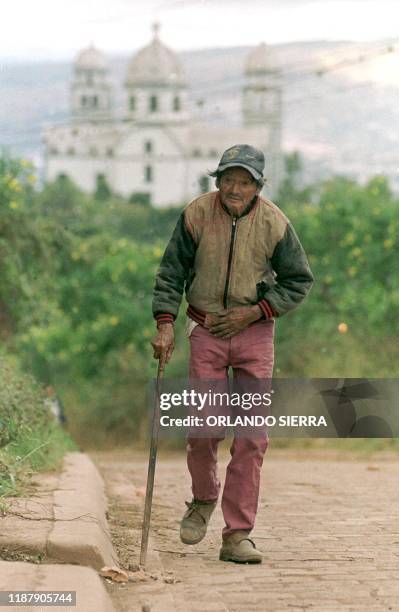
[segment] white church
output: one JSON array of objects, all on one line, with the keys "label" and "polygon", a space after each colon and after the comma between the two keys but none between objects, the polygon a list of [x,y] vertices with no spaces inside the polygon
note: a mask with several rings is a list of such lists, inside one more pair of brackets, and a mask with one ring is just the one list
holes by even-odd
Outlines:
[{"label": "white church", "polygon": [[112,191],[128,198],[140,195],[157,207],[184,204],[197,195],[213,188],[213,181],[206,172],[215,169],[224,150],[235,144],[248,143],[262,149],[266,158],[267,194],[273,196],[278,186],[281,162],[281,92],[280,73],[268,46],[263,43],[250,52],[245,62],[245,83],[242,89],[242,115],[240,127],[228,126],[228,119],[221,127],[191,119],[189,92],[180,62],[176,54],[160,41],[158,24],[154,24],[153,40],[135,54],[128,66],[125,82],[125,106],[123,116],[119,117],[113,115],[113,90],[110,84],[108,63],[104,54],[92,46],[82,51],[76,59],[71,87],[71,119],[68,124],[48,128],[44,133],[45,151],[45,179],[50,182],[61,175],[68,176],[85,192],[94,192],[100,180],[105,179]]}]

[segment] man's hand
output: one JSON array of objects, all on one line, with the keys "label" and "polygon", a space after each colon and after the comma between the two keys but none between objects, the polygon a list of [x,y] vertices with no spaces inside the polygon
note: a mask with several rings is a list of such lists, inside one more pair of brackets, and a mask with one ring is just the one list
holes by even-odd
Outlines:
[{"label": "man's hand", "polygon": [[[219,315],[210,315],[209,322],[209,331],[214,335],[221,338],[228,338],[233,336],[247,327],[252,323],[261,318],[263,313],[258,305],[253,306],[235,307],[227,310],[223,313]],[[208,327],[207,320],[205,326]]]},{"label": "man's hand", "polygon": [[168,363],[172,355],[174,348],[175,344],[174,337],[174,325],[171,323],[163,323],[159,325],[156,337],[150,342],[154,350],[153,355],[154,359],[159,359],[161,368],[167,363]]}]

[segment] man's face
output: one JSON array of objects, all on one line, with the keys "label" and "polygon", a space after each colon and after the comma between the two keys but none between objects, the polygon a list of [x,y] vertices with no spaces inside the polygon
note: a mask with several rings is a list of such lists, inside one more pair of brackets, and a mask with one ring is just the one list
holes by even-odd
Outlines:
[{"label": "man's face", "polygon": [[219,189],[221,202],[226,206],[233,215],[240,215],[260,190],[256,182],[250,173],[242,167],[233,167],[223,172],[219,182]]}]

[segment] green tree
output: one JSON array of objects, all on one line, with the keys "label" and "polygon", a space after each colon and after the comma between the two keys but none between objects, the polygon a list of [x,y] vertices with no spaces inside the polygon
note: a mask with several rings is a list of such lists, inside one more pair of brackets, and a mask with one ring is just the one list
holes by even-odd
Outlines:
[{"label": "green tree", "polygon": [[[315,284],[306,302],[294,313],[286,317],[280,328],[280,341],[282,349],[279,369],[284,372],[306,373],[315,375],[332,376],[338,373],[355,376],[375,376],[394,375],[397,370],[395,355],[399,331],[399,278],[397,271],[399,220],[399,200],[392,195],[385,177],[375,177],[363,187],[346,178],[338,177],[325,182],[322,187],[318,204],[299,207],[292,204],[284,210],[294,225],[307,252],[315,278]],[[337,327],[343,321],[348,327],[347,333],[340,334]]]},{"label": "green tree", "polygon": [[[19,353],[25,364],[41,381],[60,385],[75,417],[71,421],[77,433],[85,428],[93,432],[93,425],[98,419],[98,431],[138,433],[141,418],[145,413],[145,390],[148,379],[155,375],[156,363],[152,358],[150,340],[155,330],[151,309],[152,290],[157,266],[180,213],[180,208],[159,209],[131,202],[117,195],[101,200],[84,194],[66,177],[45,185],[41,191],[35,192],[33,168],[25,162],[3,158],[0,164],[0,280],[1,284],[0,329],[9,346]],[[374,177],[364,186],[341,176],[304,189],[298,179],[301,159],[296,155],[287,161],[288,175],[278,203],[293,223],[309,257],[316,280],[306,302],[296,311],[277,321],[276,373],[289,376],[396,376],[399,326],[399,280],[397,272],[399,223],[399,201],[391,192],[385,177]],[[168,367],[168,376],[185,376],[187,345],[183,338],[184,314],[176,324],[179,339],[173,361]],[[340,334],[338,325],[345,322],[348,332]]]},{"label": "green tree", "polygon": [[48,235],[42,233],[34,209],[34,193],[33,188],[36,178],[31,164],[25,160],[21,161],[3,157],[0,161],[0,281],[1,288],[0,309],[0,331],[4,337],[10,337],[23,319],[29,320],[37,316],[37,307],[42,293],[49,284],[49,275],[53,269],[52,255]]},{"label": "green tree", "polygon": [[60,376],[64,372],[68,375],[90,377],[98,375],[108,354],[130,345],[140,352],[148,352],[149,339],[154,330],[151,307],[151,290],[159,256],[161,252],[158,247],[138,245],[123,238],[115,240],[103,233],[92,237],[75,239],[69,254],[60,264],[59,274],[56,281],[58,300],[52,311],[45,327],[39,324],[32,325],[21,338],[22,346],[25,351],[32,351],[34,355],[33,363],[40,364],[43,356],[56,375]]},{"label": "green tree", "polygon": [[108,201],[112,194],[111,188],[109,186],[105,176],[102,174],[98,174],[96,180],[96,188],[94,196],[94,200],[104,201]]},{"label": "green tree", "polygon": [[284,160],[284,176],[279,187],[277,199],[279,206],[283,207],[295,202],[296,204],[307,203],[311,200],[314,191],[314,187],[309,186],[303,187],[303,161],[298,151],[295,152],[285,155]]},{"label": "green tree", "polygon": [[36,214],[51,220],[51,222],[62,229],[77,232],[82,228],[87,232],[87,226],[90,226],[90,218],[88,215],[88,209],[91,201],[94,207],[94,202],[76,186],[74,182],[66,175],[59,175],[55,181],[46,183],[41,191],[36,195],[35,202],[35,206]]}]

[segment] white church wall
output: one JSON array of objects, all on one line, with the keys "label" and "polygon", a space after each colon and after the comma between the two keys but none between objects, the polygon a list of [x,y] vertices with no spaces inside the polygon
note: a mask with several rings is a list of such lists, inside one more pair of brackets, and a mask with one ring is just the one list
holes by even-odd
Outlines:
[{"label": "white church wall", "polygon": [[[187,111],[187,92],[183,89],[168,89],[164,87],[149,86],[145,87],[129,88],[127,95],[126,106],[126,116],[137,121],[159,121],[171,123],[184,121],[188,119],[189,115]],[[179,109],[174,111],[174,101],[177,96],[179,103]],[[151,98],[156,99],[156,109],[152,110],[151,103]],[[134,99],[132,108],[132,98]]]},{"label": "white church wall", "polygon": [[187,178],[185,170],[186,165],[184,147],[181,141],[182,131],[175,132],[172,128],[152,126],[135,126],[118,146],[116,153],[115,173],[113,179],[114,189],[125,196],[129,196],[135,192],[151,194],[151,200],[155,206],[177,205],[182,202],[187,192]]},{"label": "white church wall", "polygon": [[[166,158],[172,156],[177,156],[181,155],[182,149],[182,143],[174,138],[173,134],[169,132],[167,128],[163,126],[139,125],[133,125],[127,131],[125,136],[119,142],[116,151],[116,155],[120,157],[136,157],[139,159],[147,158],[147,159],[164,156]],[[151,152],[146,150],[146,143],[152,142]]]},{"label": "white church wall", "polygon": [[88,192],[95,192],[97,176],[103,174],[110,185],[112,178],[112,164],[106,160],[75,157],[58,156],[56,157],[49,157],[47,161],[46,181],[49,182],[56,180],[61,175],[65,175],[71,179],[81,190]]},{"label": "white church wall", "polygon": [[[135,193],[142,193],[149,194],[153,205],[157,207],[163,207],[171,205],[179,205],[184,201],[185,185],[186,180],[185,163],[182,159],[173,159],[158,161],[152,160],[150,164],[146,164],[140,159],[126,158],[116,160],[113,181],[113,187],[117,192],[126,197],[130,197]],[[151,172],[150,177],[146,173],[146,167],[151,167]]]},{"label": "white church wall", "polygon": [[180,157],[180,160],[169,160],[165,161],[156,168],[156,179],[153,200],[153,205],[160,207],[181,205],[185,203],[187,191],[187,180],[186,163],[184,159]]},{"label": "white church wall", "polygon": [[149,185],[145,183],[143,171],[143,164],[140,159],[130,159],[126,157],[115,159],[112,185],[112,189],[117,193],[126,197],[130,197],[134,193],[147,193],[151,194],[151,189]]},{"label": "white church wall", "polygon": [[[207,172],[216,168],[219,160],[211,157],[190,158],[187,172],[188,178],[189,200],[193,199],[206,190],[211,191],[215,189],[215,183],[214,178],[207,176]],[[203,179],[203,187],[201,190],[201,179]]]},{"label": "white church wall", "polygon": [[[261,44],[252,63],[257,66],[259,57],[263,68],[261,76],[246,71],[247,84],[244,90],[243,107],[244,126],[238,127],[219,126],[191,121],[186,86],[178,59],[158,40],[158,28],[154,27],[154,40],[133,59],[127,75],[124,113],[111,120],[101,120],[96,109],[85,109],[82,116],[83,95],[94,94],[98,105],[105,111],[112,92],[109,88],[107,64],[103,54],[91,47],[80,54],[76,66],[81,69],[72,85],[72,110],[76,118],[67,125],[47,129],[44,138],[47,150],[46,179],[53,180],[60,174],[69,175],[84,191],[95,191],[97,176],[102,173],[113,191],[129,197],[134,193],[149,194],[155,206],[179,205],[187,202],[205,190],[214,188],[214,181],[206,176],[208,171],[215,169],[224,150],[234,144],[247,143],[262,149],[266,157],[266,174],[271,180],[271,190],[277,187],[280,166],[278,156],[281,137],[281,102],[276,73],[270,74],[268,55]],[[163,49],[164,57],[170,63],[162,64],[163,74],[152,74],[154,63],[159,56],[159,48]],[[86,82],[92,81],[91,72],[100,66],[101,75],[89,89]],[[170,74],[181,75],[177,81],[170,80]],[[264,93],[266,85],[270,94]],[[180,100],[176,107],[175,98]]]}]

